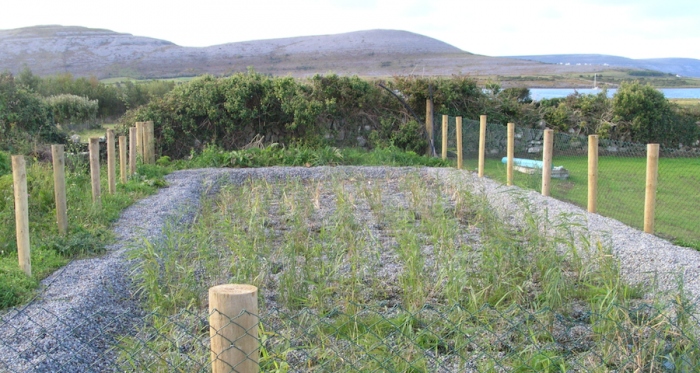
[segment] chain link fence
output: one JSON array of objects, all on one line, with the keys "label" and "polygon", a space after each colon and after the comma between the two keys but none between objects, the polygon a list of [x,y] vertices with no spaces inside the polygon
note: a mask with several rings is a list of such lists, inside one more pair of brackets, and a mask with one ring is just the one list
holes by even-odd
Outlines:
[{"label": "chain link fence", "polygon": [[[574,308],[567,315],[547,309],[533,310],[517,306],[502,310],[486,306],[476,309],[460,306],[428,305],[416,310],[408,310],[396,305],[372,308],[355,304],[321,313],[308,309],[294,311],[269,309],[261,312],[259,326],[251,335],[257,334],[258,348],[242,362],[227,366],[229,372],[249,372],[244,366],[246,360],[257,361],[262,372],[610,372],[636,372],[640,371],[687,372],[700,370],[700,348],[696,333],[687,334],[699,324],[686,308],[690,306],[681,302],[664,306],[641,303],[632,309],[613,305],[599,312],[587,312]],[[210,331],[207,311],[188,310],[172,314],[149,313],[134,332],[117,336],[110,330],[91,330],[92,336],[110,336],[108,344],[96,344],[89,336],[72,346],[61,346],[61,336],[44,336],[23,349],[16,349],[14,339],[27,337],[20,328],[0,341],[0,370],[10,372],[74,372],[78,371],[151,372],[210,372],[212,357],[210,346]],[[56,349],[72,350],[69,361],[57,357]],[[1,329],[12,328],[12,318],[3,317]],[[64,332],[86,335],[77,329],[86,325],[76,325]],[[230,316],[230,323],[235,324],[247,314]],[[238,339],[230,340],[232,349],[236,349]],[[44,344],[47,339],[53,340],[53,348]],[[113,320],[118,324],[121,318],[118,314]]]},{"label": "chain link fence", "polygon": [[[681,245],[700,249],[700,149],[687,147],[670,148],[661,146],[659,158],[655,221],[655,234]],[[599,144],[597,213],[613,218],[638,229],[643,229],[646,176],[646,165],[647,149],[646,144],[600,139]],[[588,175],[588,136],[556,132],[554,138],[553,167],[562,167],[561,174],[554,172],[551,188],[551,196],[583,207],[587,207]],[[507,127],[499,124],[488,123],[486,131],[485,162],[484,172],[487,177],[506,183],[506,166],[501,159],[507,156]],[[514,158],[542,160],[543,140],[543,128],[515,127]],[[462,127],[464,168],[471,171],[477,171],[480,127],[479,121],[463,119]],[[513,181],[516,186],[541,191],[541,170],[516,168]],[[448,157],[456,157],[456,118],[448,117]],[[442,147],[442,116],[435,116],[435,128],[436,150],[439,155]]]},{"label": "chain link fence", "polygon": [[[80,308],[47,308],[33,304],[0,313],[0,372],[206,372],[212,370],[212,362],[224,357],[220,350],[213,351],[213,339],[225,336],[231,351],[238,349],[241,340],[256,337],[257,343],[252,352],[246,351],[242,361],[224,363],[224,371],[241,372],[252,360],[264,372],[633,372],[641,371],[680,372],[700,370],[699,322],[694,303],[680,295],[664,302],[641,298],[622,305],[605,300],[608,292],[595,293],[584,299],[596,299],[595,306],[580,299],[557,310],[539,307],[536,299],[509,307],[470,303],[471,289],[461,288],[455,304],[429,303],[416,307],[403,307],[395,297],[377,299],[372,305],[353,303],[340,296],[322,310],[302,307],[295,301],[282,306],[272,294],[262,294],[260,312],[224,315],[228,320],[224,327],[241,325],[240,318],[253,316],[259,320],[252,329],[245,326],[243,336],[229,337],[221,330],[211,330],[210,320],[221,313],[191,305],[184,310],[143,312],[138,305],[120,312],[108,311],[88,312]],[[631,187],[620,184],[635,179],[639,170],[642,195],[630,199],[643,204],[644,146],[600,141],[600,207],[617,201],[614,193],[620,191],[626,196],[631,194]],[[587,138],[567,135],[556,135],[554,166],[563,165],[569,173],[568,178],[554,181],[553,194],[568,192],[567,197],[559,197],[576,203],[576,192],[585,195]],[[506,134],[502,125],[489,125],[487,129],[486,176],[505,181],[505,167],[500,158],[505,154]],[[517,128],[516,157],[541,160],[542,132],[536,129]],[[476,170],[479,124],[474,121],[463,121],[466,168]],[[537,189],[541,180],[537,174],[516,173],[516,184]],[[160,250],[154,257],[157,269],[165,265]],[[619,174],[621,179],[604,187],[605,179]],[[662,167],[659,172],[660,189],[666,181]],[[682,158],[675,154],[680,163],[698,158]],[[175,287],[186,287],[177,281],[169,281]],[[305,233],[308,225],[300,224],[300,232]],[[537,295],[525,289],[526,298]],[[669,150],[663,150],[661,156],[668,157]],[[666,208],[660,202],[659,213]]]}]

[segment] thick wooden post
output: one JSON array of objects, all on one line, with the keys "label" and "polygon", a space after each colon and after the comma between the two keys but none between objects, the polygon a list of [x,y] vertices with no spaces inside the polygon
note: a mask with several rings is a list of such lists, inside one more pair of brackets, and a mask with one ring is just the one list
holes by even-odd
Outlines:
[{"label": "thick wooden post", "polygon": [[457,154],[457,167],[460,171],[463,167],[463,155],[462,134],[462,116],[456,118],[456,132]]},{"label": "thick wooden post", "polygon": [[19,267],[24,271],[27,276],[31,276],[30,238],[29,233],[28,208],[27,183],[26,166],[23,155],[13,155],[11,158],[12,166],[14,189],[15,211],[16,233],[16,239],[18,250],[18,255]]},{"label": "thick wooden post", "polygon": [[442,118],[442,151],[441,155],[443,160],[447,160],[447,153],[448,131],[448,124],[449,118],[447,115],[443,115]]},{"label": "thick wooden post", "polygon": [[65,166],[64,145],[51,145],[54,180],[54,190],[56,209],[57,222],[58,230],[60,235],[66,235],[68,226],[67,217],[67,207],[65,181]]},{"label": "thick wooden post", "polygon": [[156,131],[155,126],[152,121],[148,121],[148,138],[149,143],[148,145],[151,149],[151,164],[156,164]]},{"label": "thick wooden post", "polygon": [[478,177],[484,177],[485,150],[486,134],[487,115],[480,115],[480,130],[479,143],[478,166]]},{"label": "thick wooden post", "polygon": [[119,150],[120,172],[120,180],[122,184],[126,183],[127,179],[127,154],[126,156],[127,150],[127,140],[126,136],[119,136]]},{"label": "thick wooden post", "polygon": [[598,147],[599,139],[598,135],[589,135],[588,140],[588,203],[587,208],[588,212],[595,213],[597,212],[598,176]]},{"label": "thick wooden post", "polygon": [[433,132],[434,124],[433,103],[431,99],[426,99],[426,131],[428,135],[428,152],[427,152],[429,156],[434,156],[434,130]]},{"label": "thick wooden post", "polygon": [[137,153],[138,157],[140,157],[142,162],[144,162],[144,154],[143,137],[144,131],[143,132],[144,122],[136,122],[136,143]]},{"label": "thick wooden post", "polygon": [[137,127],[130,127],[129,130],[129,175],[133,175],[136,171],[137,153]]},{"label": "thick wooden post", "polygon": [[100,206],[101,204],[101,196],[100,173],[99,146],[99,138],[89,138],[89,149],[90,167],[92,190],[92,194],[93,204]]},{"label": "thick wooden post", "polygon": [[153,121],[143,122],[143,163],[150,164],[156,163],[155,143],[154,134]]},{"label": "thick wooden post", "polygon": [[552,163],[553,149],[553,129],[546,129],[544,132],[543,157],[542,182],[542,189],[541,194],[545,196],[550,196],[551,186]]},{"label": "thick wooden post", "polygon": [[658,172],[659,148],[659,144],[647,144],[647,157],[646,180],[645,200],[644,219],[644,232],[654,234],[654,229],[655,210]]},{"label": "thick wooden post", "polygon": [[257,287],[251,285],[227,284],[209,288],[209,301],[212,373],[219,373],[230,372],[247,373],[259,372],[259,356]]},{"label": "thick wooden post", "polygon": [[107,154],[107,162],[108,184],[108,191],[110,195],[116,193],[116,165],[115,142],[115,135],[113,129],[108,129],[106,132]]},{"label": "thick wooden post", "polygon": [[143,156],[142,160],[143,164],[150,164],[150,144],[149,135],[150,133],[148,129],[149,125],[149,122],[143,122],[143,126],[142,128],[143,134],[142,136]]},{"label": "thick wooden post", "polygon": [[514,123],[508,123],[507,126],[507,165],[506,163],[507,169],[507,185],[509,186],[513,185],[513,165],[514,153],[514,137],[515,127]]}]

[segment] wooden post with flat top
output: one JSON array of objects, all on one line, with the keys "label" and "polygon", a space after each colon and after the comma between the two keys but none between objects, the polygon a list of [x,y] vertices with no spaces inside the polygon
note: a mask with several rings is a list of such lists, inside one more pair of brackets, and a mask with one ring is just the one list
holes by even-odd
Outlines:
[{"label": "wooden post with flat top", "polygon": [[654,232],[656,196],[657,191],[658,173],[659,149],[659,144],[648,144],[647,149],[646,186],[645,193],[644,224],[644,231],[647,233],[653,234]]},{"label": "wooden post with flat top", "polygon": [[258,326],[259,322],[258,311],[258,297],[257,287],[251,285],[228,284],[211,287],[209,291],[210,342],[212,367],[212,373],[236,372],[241,373],[257,373],[259,369],[259,353]]},{"label": "wooden post with flat top", "polygon": [[144,164],[155,164],[155,148],[154,129],[154,125],[153,121],[144,122],[143,132],[144,131],[143,139],[144,143]]},{"label": "wooden post with flat top", "polygon": [[18,252],[19,267],[24,271],[26,275],[31,277],[32,272],[31,269],[30,243],[29,231],[28,210],[27,179],[25,161],[23,155],[14,155],[11,157],[13,178],[15,207],[16,237]]},{"label": "wooden post with flat top", "polygon": [[462,133],[462,116],[456,118],[456,132],[457,154],[457,169],[461,170],[463,167],[463,154]]},{"label": "wooden post with flat top", "polygon": [[129,175],[133,175],[136,171],[137,155],[137,127],[130,127],[129,130]]},{"label": "wooden post with flat top", "polygon": [[550,196],[551,192],[551,180],[552,168],[553,146],[553,129],[546,129],[544,132],[543,157],[542,178],[542,189],[541,194],[544,196]]},{"label": "wooden post with flat top", "polygon": [[487,119],[487,115],[480,115],[480,128],[479,143],[478,166],[478,177],[484,177],[485,150],[486,135]]},{"label": "wooden post with flat top", "polygon": [[598,176],[598,150],[599,139],[598,135],[589,135],[588,140],[588,201],[587,208],[588,212],[595,213],[597,212]]},{"label": "wooden post with flat top", "polygon": [[144,147],[143,138],[144,133],[143,129],[144,125],[144,122],[137,122],[135,123],[136,131],[136,144],[137,154],[138,156],[141,160],[141,162],[144,162]]},{"label": "wooden post with flat top", "polygon": [[509,186],[513,185],[514,151],[514,127],[515,127],[514,123],[508,123],[507,126],[507,185]]},{"label": "wooden post with flat top", "polygon": [[94,137],[89,139],[89,157],[90,169],[92,192],[92,198],[93,204],[97,206],[101,206],[101,196],[100,173],[99,145],[99,138]]},{"label": "wooden post with flat top", "polygon": [[113,129],[107,129],[106,133],[107,153],[107,163],[108,185],[108,190],[109,194],[116,194],[116,165],[115,142],[115,135]]},{"label": "wooden post with flat top", "polygon": [[127,179],[127,140],[126,136],[119,136],[119,150],[120,172],[120,180],[122,184],[126,183]]}]

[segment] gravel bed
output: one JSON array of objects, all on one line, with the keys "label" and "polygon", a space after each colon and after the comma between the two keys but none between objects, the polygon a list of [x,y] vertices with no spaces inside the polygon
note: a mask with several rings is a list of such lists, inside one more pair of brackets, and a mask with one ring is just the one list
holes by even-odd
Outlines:
[{"label": "gravel bed", "polygon": [[[143,317],[129,280],[130,265],[126,256],[129,248],[142,243],[144,238],[153,241],[160,239],[165,224],[174,221],[178,224],[187,224],[197,209],[202,196],[217,194],[220,186],[230,183],[240,183],[250,178],[277,180],[288,178],[311,179],[351,176],[358,173],[369,179],[392,179],[416,168],[349,167],[289,168],[274,167],[257,169],[207,169],[178,171],[167,176],[168,187],[126,209],[113,228],[118,242],[108,247],[105,256],[74,261],[43,281],[38,297],[28,305],[3,311],[0,320],[0,371],[19,372],[95,372],[111,370],[114,353],[108,350],[118,336],[131,333]],[[422,173],[444,182],[471,185],[476,192],[486,195],[491,205],[506,222],[517,223],[525,208],[546,217],[550,222],[565,222],[575,234],[583,234],[608,246],[619,259],[623,275],[630,282],[643,284],[649,289],[672,290],[677,288],[679,276],[683,279],[685,289],[694,301],[700,300],[700,252],[676,246],[667,241],[629,227],[615,220],[588,213],[579,207],[515,187],[507,187],[488,179],[479,179],[472,173],[446,169],[422,168]]]}]

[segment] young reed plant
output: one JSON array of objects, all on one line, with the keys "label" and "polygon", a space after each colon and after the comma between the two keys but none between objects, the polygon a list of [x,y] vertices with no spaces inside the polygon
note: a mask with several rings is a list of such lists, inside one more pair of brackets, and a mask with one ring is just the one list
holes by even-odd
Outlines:
[{"label": "young reed plant", "polygon": [[[151,310],[160,310],[194,325],[206,314],[203,298],[208,287],[226,281],[258,285],[261,303],[261,366],[272,371],[314,370],[323,371],[495,371],[690,371],[700,366],[696,312],[680,287],[670,298],[645,293],[622,280],[618,264],[608,248],[565,217],[554,219],[526,205],[517,209],[523,212],[512,224],[503,221],[481,193],[447,180],[436,180],[418,171],[403,171],[403,176],[379,179],[353,175],[316,180],[251,181],[228,187],[207,203],[188,230],[170,230],[166,240],[135,250],[144,297]],[[181,329],[168,316],[150,324],[162,326],[158,334],[144,330],[153,346],[176,355],[172,340],[184,341]],[[130,350],[131,363],[146,355]],[[206,346],[206,337],[195,333],[191,336]],[[190,361],[206,361],[206,356],[196,355]],[[164,370],[174,366],[163,363]]]}]

